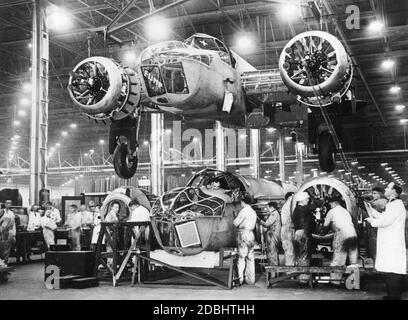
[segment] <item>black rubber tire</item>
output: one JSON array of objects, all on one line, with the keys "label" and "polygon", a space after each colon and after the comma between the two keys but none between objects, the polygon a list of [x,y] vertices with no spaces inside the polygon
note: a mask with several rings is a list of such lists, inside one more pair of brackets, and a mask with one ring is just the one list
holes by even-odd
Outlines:
[{"label": "black rubber tire", "polygon": [[328,131],[324,131],[319,135],[318,142],[318,152],[319,164],[322,171],[330,173],[335,169],[335,157],[334,157],[336,149],[332,136]]},{"label": "black rubber tire", "polygon": [[136,172],[138,163],[137,155],[131,164],[130,166],[127,159],[128,151],[127,146],[128,145],[123,143],[116,146],[113,156],[113,162],[115,171],[117,175],[121,178],[125,179],[129,179],[133,177]]}]

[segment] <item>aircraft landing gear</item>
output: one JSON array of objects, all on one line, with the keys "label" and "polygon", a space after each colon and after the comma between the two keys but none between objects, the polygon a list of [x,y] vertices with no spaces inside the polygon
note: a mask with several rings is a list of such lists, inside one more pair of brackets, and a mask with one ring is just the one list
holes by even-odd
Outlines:
[{"label": "aircraft landing gear", "polygon": [[113,162],[116,174],[120,177],[124,179],[130,179],[136,172],[138,163],[138,159],[136,151],[132,153],[128,151],[128,144],[121,142],[116,147],[113,156]]},{"label": "aircraft landing gear", "polygon": [[128,117],[124,119],[112,122],[111,124],[109,142],[109,153],[113,155],[113,163],[116,174],[121,178],[126,179],[130,179],[136,172],[138,164],[137,149],[138,145],[137,140],[137,131],[138,123],[136,118]]},{"label": "aircraft landing gear", "polygon": [[318,139],[318,155],[320,168],[324,171],[330,173],[335,169],[335,157],[336,148],[331,133],[328,131],[324,131],[319,134]]}]

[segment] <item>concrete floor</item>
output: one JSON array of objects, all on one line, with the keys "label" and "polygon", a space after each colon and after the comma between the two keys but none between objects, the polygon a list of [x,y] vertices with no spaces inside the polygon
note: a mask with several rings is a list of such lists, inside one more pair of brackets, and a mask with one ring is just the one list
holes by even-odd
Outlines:
[{"label": "concrete floor", "polygon": [[[54,300],[63,299],[76,299],[80,300],[95,299],[142,300],[161,300],[165,299],[176,300],[211,300],[215,299],[224,300],[235,300],[239,299],[248,300],[362,300],[381,299],[384,294],[384,286],[376,280],[369,281],[362,291],[349,291],[344,288],[332,288],[325,284],[319,284],[316,288],[312,289],[290,281],[277,284],[270,289],[266,289],[264,275],[259,274],[255,286],[245,285],[232,290],[214,289],[199,289],[162,287],[158,288],[130,287],[130,283],[122,283],[117,287],[112,287],[108,282],[101,282],[99,287],[86,289],[74,289],[52,290],[46,289],[43,282],[44,266],[42,262],[32,263],[32,264],[16,266],[14,271],[9,277],[8,283],[0,284],[0,300],[7,300],[22,299],[27,300],[42,299],[50,299]],[[408,299],[408,291],[404,295],[404,299]]]}]

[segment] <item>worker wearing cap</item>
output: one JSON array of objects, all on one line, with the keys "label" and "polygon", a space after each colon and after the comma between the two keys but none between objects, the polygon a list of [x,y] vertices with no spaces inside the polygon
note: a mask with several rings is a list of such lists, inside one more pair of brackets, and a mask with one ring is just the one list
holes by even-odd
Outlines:
[{"label": "worker wearing cap", "polygon": [[[322,231],[324,233],[331,229],[334,233],[333,244],[332,242],[333,256],[330,266],[344,266],[348,256],[350,264],[357,264],[358,256],[358,251],[357,247],[358,245],[357,234],[352,219],[351,215],[341,204],[342,200],[341,196],[333,196],[328,199],[330,209],[326,215]],[[340,273],[332,273],[330,278],[333,284],[339,285],[342,274]]]},{"label": "worker wearing cap", "polygon": [[[300,192],[294,196],[294,199],[297,203],[292,215],[292,218],[294,230],[294,240],[295,264],[298,266],[309,266],[312,252],[312,230],[314,222],[314,218],[312,214],[312,209],[310,203],[310,195],[306,192]],[[299,276],[300,283],[307,283],[311,276],[307,274],[303,274]]]},{"label": "worker wearing cap", "polygon": [[[247,202],[249,202],[249,197],[240,195],[239,192],[234,191],[231,197],[233,200],[234,207],[237,209],[238,213],[233,222],[234,226],[238,229],[238,256],[239,254],[237,265],[240,286],[244,281],[248,284],[255,284],[255,265],[254,252],[255,240],[254,231],[257,219],[256,213]],[[243,198],[245,202],[241,200]]]}]

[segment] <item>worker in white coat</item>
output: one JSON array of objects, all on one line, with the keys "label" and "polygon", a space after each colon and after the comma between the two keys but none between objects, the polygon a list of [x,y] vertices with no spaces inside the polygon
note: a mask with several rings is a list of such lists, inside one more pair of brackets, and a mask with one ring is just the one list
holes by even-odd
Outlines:
[{"label": "worker in white coat", "polygon": [[[239,284],[244,284],[244,280],[248,284],[255,284],[255,270],[254,247],[256,243],[255,240],[254,231],[257,219],[256,212],[252,209],[250,205],[241,200],[236,199],[239,201],[234,201],[234,204],[239,211],[239,212],[233,222],[234,226],[238,229],[238,254],[239,254],[237,266],[238,270]],[[236,198],[233,194],[232,199]]]},{"label": "worker in white coat", "polygon": [[57,225],[54,220],[54,219],[51,218],[51,213],[50,211],[44,212],[45,211],[41,209],[37,211],[41,214],[40,224],[41,224],[44,240],[48,248],[49,249],[50,249],[50,245],[55,245],[55,230],[57,229]]},{"label": "worker in white coat", "polygon": [[407,270],[405,235],[405,230],[406,210],[402,201],[399,197],[402,192],[402,187],[392,182],[385,188],[385,195],[389,200],[384,212],[380,213],[369,205],[367,210],[370,216],[366,221],[374,227],[378,228],[377,239],[377,249],[375,265],[376,270],[384,273],[387,295],[383,297],[386,300],[397,300],[401,298],[403,288],[404,276]]},{"label": "worker in white coat", "polygon": [[[137,199],[132,199],[129,204],[130,211],[130,216],[128,221],[133,222],[150,222],[150,214],[149,210],[142,205],[141,205]],[[144,238],[147,243],[148,240],[150,231],[149,226],[144,226],[140,228],[138,227],[140,226],[135,226],[134,229],[135,235],[137,235],[140,229],[142,233],[142,236],[144,233],[144,237],[141,236],[140,239]]]}]

